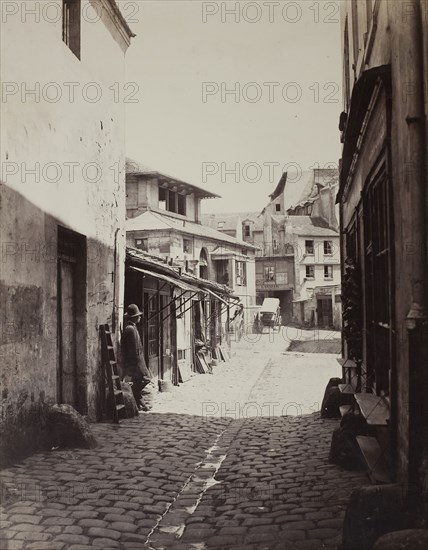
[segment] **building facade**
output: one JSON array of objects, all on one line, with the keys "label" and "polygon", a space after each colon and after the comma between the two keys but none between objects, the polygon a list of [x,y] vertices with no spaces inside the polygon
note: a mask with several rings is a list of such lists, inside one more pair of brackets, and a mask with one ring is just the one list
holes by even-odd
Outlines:
[{"label": "building facade", "polygon": [[340,290],[341,278],[339,233],[328,227],[321,227],[314,224],[310,216],[291,215],[285,223],[286,233],[289,237],[289,243],[293,245],[294,254],[295,278],[293,305],[293,318],[300,324],[325,328],[332,328],[341,329],[341,307]]},{"label": "building facade", "polygon": [[[66,402],[94,421],[101,415],[100,400],[104,382],[100,368],[98,324],[110,323],[116,337],[122,312],[125,207],[124,200],[124,104],[112,101],[110,87],[116,83],[121,86],[124,79],[124,56],[133,35],[113,0],[103,0],[96,11],[93,1],[58,1],[50,3],[59,15],[54,21],[16,13],[2,19],[2,40],[9,45],[1,50],[2,78],[6,86],[1,106],[1,158],[2,170],[0,215],[2,222],[1,294],[2,366],[2,407],[1,424],[2,460],[28,453],[41,444],[45,405]],[[39,2],[25,2],[27,10],[37,11]],[[60,83],[76,84],[71,89]]]},{"label": "building facade", "polygon": [[347,0],[341,3],[343,67],[343,112],[340,118],[341,139],[343,144],[338,201],[340,206],[343,256],[343,277],[347,279],[342,300],[349,313],[345,321],[345,359],[355,360],[358,368],[353,384],[362,408],[366,401],[377,399],[378,409],[384,410],[384,417],[378,420],[376,438],[383,453],[387,456],[391,480],[405,485],[411,504],[426,506],[428,490],[428,455],[427,354],[428,337],[427,318],[427,119],[428,73],[427,68],[428,34],[426,22],[426,3],[422,1],[394,2],[379,0],[360,2]]},{"label": "building facade", "polygon": [[252,322],[251,313],[256,300],[255,277],[255,246],[240,239],[218,231],[201,223],[201,199],[216,198],[216,195],[200,188],[167,175],[153,171],[128,158],[127,167],[127,211],[128,219],[126,223],[127,244],[157,257],[169,260],[181,266],[183,270],[198,277],[229,287],[240,300],[244,307],[245,322]]},{"label": "building facade", "polygon": [[341,329],[340,277],[340,252],[335,200],[338,187],[338,171],[334,169],[314,169],[297,175],[284,173],[270,197],[270,201],[260,213],[248,212],[229,214],[208,214],[203,216],[204,223],[230,236],[238,237],[256,246],[256,280],[257,304],[261,305],[265,297],[275,297],[280,299],[281,319],[283,324],[291,323]]}]

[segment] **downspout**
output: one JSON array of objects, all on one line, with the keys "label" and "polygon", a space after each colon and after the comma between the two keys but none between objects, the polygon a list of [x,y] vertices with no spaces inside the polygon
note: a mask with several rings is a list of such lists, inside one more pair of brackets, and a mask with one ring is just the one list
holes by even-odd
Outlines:
[{"label": "downspout", "polygon": [[112,333],[116,333],[117,315],[119,308],[116,308],[117,283],[117,273],[118,269],[117,260],[118,255],[117,252],[117,239],[120,228],[116,228],[114,239],[114,247],[113,270],[112,276],[113,280],[113,293],[112,316]]},{"label": "downspout", "polygon": [[406,121],[408,129],[408,149],[413,152],[413,160],[414,170],[412,174],[413,185],[410,185],[413,225],[417,228],[417,236],[423,244],[417,254],[413,254],[411,287],[412,295],[412,303],[406,319],[408,329],[412,331],[416,323],[427,319],[426,300],[426,259],[427,255],[425,245],[426,223],[426,187],[425,130],[426,118],[424,104],[424,88],[423,73],[424,69],[423,48],[423,26],[420,0],[410,0],[412,9],[408,16],[407,23],[409,27],[409,43],[408,51],[412,52],[407,58],[409,74],[413,75],[414,81],[414,89],[406,96],[407,112]]},{"label": "downspout", "polygon": [[428,467],[425,463],[425,473],[421,468],[428,459],[428,440],[425,423],[428,413],[428,407],[425,392],[428,381],[425,367],[428,363],[427,312],[426,304],[427,296],[427,283],[426,276],[427,262],[426,237],[427,226],[426,165],[426,117],[424,101],[424,69],[422,5],[420,0],[410,0],[411,9],[407,13],[408,37],[409,43],[401,45],[401,51],[410,53],[405,60],[407,68],[407,73],[414,85],[412,92],[405,97],[407,109],[407,150],[411,155],[412,181],[407,182],[410,196],[411,215],[417,246],[416,253],[412,255],[411,272],[411,305],[406,317],[406,325],[408,333],[408,378],[409,388],[408,419],[409,423],[408,476],[408,494],[410,508],[417,514],[424,513],[423,509],[427,492]]}]

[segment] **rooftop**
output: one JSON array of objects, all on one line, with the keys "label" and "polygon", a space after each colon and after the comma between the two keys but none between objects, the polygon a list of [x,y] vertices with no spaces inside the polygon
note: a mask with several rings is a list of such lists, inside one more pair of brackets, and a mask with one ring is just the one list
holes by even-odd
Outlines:
[{"label": "rooftop", "polygon": [[232,244],[238,247],[255,250],[257,247],[228,235],[205,225],[200,224],[186,220],[178,219],[167,215],[167,213],[162,214],[148,210],[142,214],[133,218],[126,220],[125,225],[126,231],[163,231],[174,230],[179,232]]},{"label": "rooftop", "polygon": [[279,195],[284,194],[284,207],[285,211],[307,202],[316,197],[318,190],[317,186],[324,187],[328,185],[332,185],[338,183],[339,174],[337,169],[322,168],[304,171],[297,175],[285,173],[282,176],[275,189],[269,196],[272,203]]},{"label": "rooftop", "polygon": [[325,237],[323,236],[339,237],[339,232],[324,226],[318,225],[312,220],[310,216],[296,216],[292,215],[294,216],[289,216],[286,222],[286,227],[291,227],[292,233],[302,236]]},{"label": "rooftop", "polygon": [[173,186],[177,188],[178,191],[186,189],[194,193],[198,198],[220,198],[220,196],[203,188],[158,171],[130,158],[126,158],[126,175],[133,175],[147,177],[152,177],[156,178],[167,187]]},{"label": "rooftop", "polygon": [[235,231],[238,221],[243,222],[249,220],[254,223],[253,230],[263,230],[263,218],[259,212],[255,212],[250,212],[219,213],[202,214],[202,223],[214,229],[218,229],[219,225],[219,222],[222,223],[221,231]]}]

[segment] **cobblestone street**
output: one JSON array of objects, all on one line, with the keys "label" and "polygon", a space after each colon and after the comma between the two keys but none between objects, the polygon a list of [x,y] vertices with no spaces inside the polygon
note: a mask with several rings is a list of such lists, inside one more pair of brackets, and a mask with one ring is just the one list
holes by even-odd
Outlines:
[{"label": "cobblestone street", "polygon": [[[333,355],[286,352],[289,334],[273,335],[266,334],[251,343],[249,337],[233,345],[231,361],[214,367],[214,375],[197,375],[171,393],[158,394],[153,411],[115,425],[101,424],[91,426],[99,444],[95,450],[70,449],[39,453],[14,466],[0,472],[2,487],[2,550],[17,549],[145,548],[204,549],[334,549],[340,544],[343,515],[351,490],[367,483],[362,472],[348,472],[327,462],[331,434],[337,421],[320,419],[318,411],[325,385],[330,377],[339,375],[340,369]],[[307,332],[300,338],[311,338]]]}]

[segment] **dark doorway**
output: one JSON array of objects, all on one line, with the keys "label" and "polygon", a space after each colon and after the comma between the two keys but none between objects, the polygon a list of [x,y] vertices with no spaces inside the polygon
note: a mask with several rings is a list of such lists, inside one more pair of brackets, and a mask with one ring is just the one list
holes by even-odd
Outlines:
[{"label": "dark doorway", "polygon": [[72,406],[81,413],[86,413],[86,350],[85,291],[86,281],[84,277],[86,260],[86,248],[85,237],[63,228],[58,228],[57,281],[57,326],[58,334],[57,399],[59,403],[68,404]]},{"label": "dark doorway", "polygon": [[317,323],[319,327],[329,328],[333,326],[333,317],[332,300],[331,296],[328,296],[327,299],[317,299]]}]

